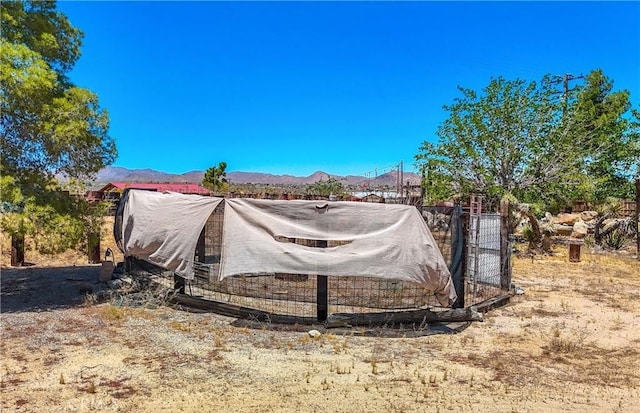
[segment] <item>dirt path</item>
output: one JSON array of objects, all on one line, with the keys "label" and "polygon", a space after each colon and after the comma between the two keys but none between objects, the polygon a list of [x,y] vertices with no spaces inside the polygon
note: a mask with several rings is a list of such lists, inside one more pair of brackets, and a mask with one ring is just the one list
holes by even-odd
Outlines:
[{"label": "dirt path", "polygon": [[554,257],[515,259],[515,282],[526,291],[508,305],[489,313],[484,323],[474,323],[459,333],[407,338],[381,338],[326,334],[314,339],[305,332],[282,332],[233,326],[233,319],[211,314],[196,314],[165,307],[152,309],[125,307],[110,304],[86,305],[79,291],[82,282],[96,287],[99,266],[2,269],[1,302],[1,406],[3,412],[206,412],[561,412],[640,412],[640,294],[640,264],[631,258],[584,253],[581,263],[568,263],[563,253]]}]

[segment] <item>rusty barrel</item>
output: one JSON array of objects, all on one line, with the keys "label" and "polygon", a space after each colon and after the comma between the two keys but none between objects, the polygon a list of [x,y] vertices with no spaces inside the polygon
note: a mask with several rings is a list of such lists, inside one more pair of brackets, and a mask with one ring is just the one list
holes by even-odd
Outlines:
[{"label": "rusty barrel", "polygon": [[570,240],[569,241],[569,261],[572,262],[580,262],[581,258],[581,247],[584,241],[576,239],[572,239]]}]

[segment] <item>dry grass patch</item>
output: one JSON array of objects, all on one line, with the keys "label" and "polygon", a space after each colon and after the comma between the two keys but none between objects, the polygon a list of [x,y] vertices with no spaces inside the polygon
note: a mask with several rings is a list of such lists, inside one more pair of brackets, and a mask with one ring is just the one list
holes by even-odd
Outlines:
[{"label": "dry grass patch", "polygon": [[[582,263],[569,263],[566,249],[559,248],[556,256],[514,260],[514,282],[525,290],[525,294],[513,298],[510,304],[487,313],[485,323],[473,323],[459,334],[406,338],[388,338],[325,334],[312,338],[307,331],[274,331],[266,323],[263,330],[235,326],[234,320],[222,316],[183,312],[160,304],[153,308],[144,305],[144,295],[122,296],[104,303],[90,302],[74,307],[0,314],[2,328],[0,386],[2,411],[73,411],[172,412],[228,411],[230,405],[238,412],[388,412],[449,411],[473,413],[481,411],[512,412],[553,412],[640,411],[640,378],[637,369],[640,340],[637,324],[640,311],[640,275],[637,262],[620,256],[599,256],[584,250]],[[15,286],[28,289],[28,277]]]}]

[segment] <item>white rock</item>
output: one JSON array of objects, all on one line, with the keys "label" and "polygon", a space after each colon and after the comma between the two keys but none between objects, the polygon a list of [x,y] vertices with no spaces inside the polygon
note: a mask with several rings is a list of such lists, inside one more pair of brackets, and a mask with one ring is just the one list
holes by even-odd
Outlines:
[{"label": "white rock", "polygon": [[574,238],[584,238],[588,233],[588,225],[581,221],[577,221],[573,226],[572,235],[570,235]]},{"label": "white rock", "polygon": [[313,338],[317,338],[321,336],[322,334],[317,330],[313,329],[308,332],[309,336],[311,336]]}]

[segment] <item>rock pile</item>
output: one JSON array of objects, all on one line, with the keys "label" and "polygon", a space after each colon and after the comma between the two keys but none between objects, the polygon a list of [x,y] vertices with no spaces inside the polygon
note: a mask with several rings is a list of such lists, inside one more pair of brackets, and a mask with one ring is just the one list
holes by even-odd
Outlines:
[{"label": "rock pile", "polygon": [[[580,239],[585,238],[588,234],[593,234],[598,218],[598,213],[595,211],[584,211],[580,213],[561,213],[555,216],[547,212],[544,218],[540,219],[539,223],[541,227],[551,228],[555,236],[563,236]],[[602,224],[601,230],[604,230],[618,221],[618,219],[605,219]],[[523,227],[527,224],[529,219],[525,218],[516,229],[516,235],[520,235]]]}]

